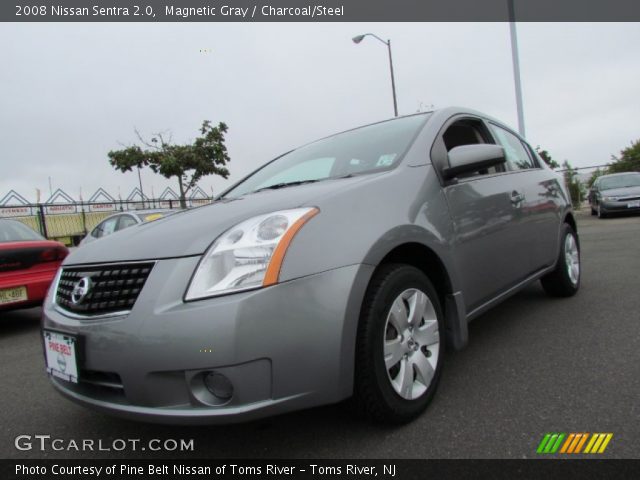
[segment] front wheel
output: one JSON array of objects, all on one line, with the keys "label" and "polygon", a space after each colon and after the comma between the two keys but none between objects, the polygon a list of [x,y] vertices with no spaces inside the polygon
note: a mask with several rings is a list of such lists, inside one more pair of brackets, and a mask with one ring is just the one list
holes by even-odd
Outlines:
[{"label": "front wheel", "polygon": [[561,247],[558,259],[554,270],[548,274],[541,278],[541,282],[544,289],[549,295],[560,297],[568,297],[573,295],[579,290],[581,273],[580,262],[580,250],[578,236],[571,226],[565,223],[563,226]]},{"label": "front wheel", "polygon": [[402,423],[410,420],[422,412],[434,396],[442,368],[444,345],[440,333],[444,331],[443,316],[438,296],[432,284],[423,272],[411,266],[400,264],[391,264],[381,267],[372,280],[364,300],[358,331],[356,351],[356,366],[354,384],[356,404],[362,412],[374,420],[389,423]]},{"label": "front wheel", "polygon": [[605,212],[602,208],[600,204],[598,204],[597,207],[597,214],[598,218],[602,219],[606,218],[607,214]]}]

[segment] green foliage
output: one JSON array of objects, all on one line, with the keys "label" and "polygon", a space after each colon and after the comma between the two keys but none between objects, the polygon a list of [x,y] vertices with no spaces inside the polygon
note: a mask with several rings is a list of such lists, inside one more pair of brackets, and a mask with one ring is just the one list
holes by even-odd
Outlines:
[{"label": "green foliage", "polygon": [[573,168],[569,162],[565,160],[562,165],[565,171],[564,172],[565,182],[569,191],[573,207],[579,209],[581,205],[584,195],[583,188],[577,177],[577,170]]},{"label": "green foliage", "polygon": [[597,168],[592,174],[589,180],[588,181],[588,187],[590,188],[598,177],[605,174],[606,170],[599,168]]},{"label": "green foliage", "polygon": [[630,146],[622,150],[619,157],[612,156],[612,162],[607,169],[607,173],[617,173],[633,171],[640,171],[640,140],[636,140],[638,141],[632,142]]},{"label": "green foliage", "polygon": [[181,207],[186,208],[186,195],[197,183],[203,177],[209,175],[217,175],[226,179],[229,175],[229,171],[225,164],[230,161],[225,144],[224,134],[228,131],[227,125],[221,122],[215,128],[209,120],[205,120],[200,130],[201,135],[194,140],[192,144],[176,145],[165,139],[163,134],[159,133],[152,137],[150,143],[146,141],[136,132],[138,138],[145,148],[136,145],[113,151],[108,152],[109,162],[114,168],[123,172],[127,172],[135,168],[149,167],[154,172],[162,175],[167,178],[177,177],[179,184]]},{"label": "green foliage", "polygon": [[541,146],[536,146],[535,151],[536,149],[536,152],[540,157],[550,168],[555,169],[559,168],[560,166],[550,155],[547,150],[541,150]]}]

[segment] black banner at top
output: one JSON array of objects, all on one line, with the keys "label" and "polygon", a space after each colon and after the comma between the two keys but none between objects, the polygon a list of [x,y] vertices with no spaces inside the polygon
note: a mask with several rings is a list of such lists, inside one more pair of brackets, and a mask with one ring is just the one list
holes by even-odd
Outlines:
[{"label": "black banner at top", "polygon": [[640,2],[636,0],[13,0],[3,0],[0,4],[0,21],[5,22],[381,22],[385,21],[402,22],[406,21],[419,22],[470,21],[479,22],[514,20],[524,22],[558,21],[567,22],[627,22],[640,21]]}]

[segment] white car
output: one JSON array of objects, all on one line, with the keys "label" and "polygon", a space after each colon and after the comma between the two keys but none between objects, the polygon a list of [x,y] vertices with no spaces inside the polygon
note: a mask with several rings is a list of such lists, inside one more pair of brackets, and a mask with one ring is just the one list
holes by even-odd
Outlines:
[{"label": "white car", "polygon": [[109,216],[101,222],[81,241],[80,245],[84,245],[91,242],[132,226],[160,219],[177,212],[175,210],[139,210],[135,211],[120,212]]}]

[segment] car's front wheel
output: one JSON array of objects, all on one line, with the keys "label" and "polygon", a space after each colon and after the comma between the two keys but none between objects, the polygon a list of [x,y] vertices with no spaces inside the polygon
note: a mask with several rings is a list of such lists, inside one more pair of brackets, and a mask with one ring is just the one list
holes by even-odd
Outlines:
[{"label": "car's front wheel", "polygon": [[559,255],[554,270],[548,274],[541,278],[541,282],[544,289],[549,295],[561,297],[566,297],[574,295],[579,290],[581,273],[580,262],[580,253],[579,240],[577,234],[569,224],[563,224],[562,238]]},{"label": "car's front wheel", "polygon": [[424,410],[434,395],[442,369],[444,346],[444,331],[443,316],[437,292],[425,274],[416,268],[401,264],[391,264],[381,267],[372,280],[365,297],[358,329],[354,393],[357,407],[369,417],[382,422],[401,423],[412,419]]},{"label": "car's front wheel", "polygon": [[602,208],[600,204],[601,203],[598,203],[597,208],[597,214],[598,218],[602,219],[606,218],[607,214],[605,212]]}]

